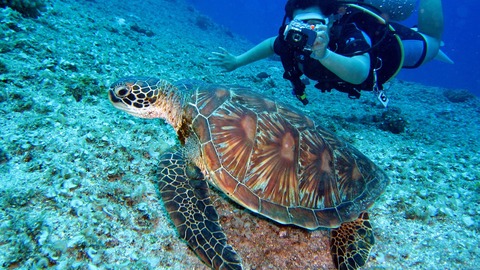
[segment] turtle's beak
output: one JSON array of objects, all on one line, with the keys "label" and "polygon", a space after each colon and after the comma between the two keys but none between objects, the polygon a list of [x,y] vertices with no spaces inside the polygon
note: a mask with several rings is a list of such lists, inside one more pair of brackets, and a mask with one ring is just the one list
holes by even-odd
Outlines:
[{"label": "turtle's beak", "polygon": [[114,91],[110,90],[108,94],[109,94],[109,99],[114,107],[120,110],[137,117],[144,118],[148,118],[145,113],[143,109],[137,108],[136,107],[127,105],[123,99],[116,96]]},{"label": "turtle's beak", "polygon": [[114,105],[118,103],[122,103],[122,100],[118,98],[115,94],[113,90],[109,90],[108,95],[109,93],[109,99],[112,103]]},{"label": "turtle's beak", "polygon": [[108,94],[109,94],[109,99],[114,107],[122,111],[124,111],[130,113],[130,106],[126,105],[122,98],[117,97],[117,96],[113,90],[110,90]]}]

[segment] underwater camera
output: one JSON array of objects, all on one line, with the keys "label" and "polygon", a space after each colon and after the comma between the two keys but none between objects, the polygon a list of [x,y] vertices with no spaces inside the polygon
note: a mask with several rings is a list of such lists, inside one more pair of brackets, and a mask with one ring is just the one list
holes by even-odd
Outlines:
[{"label": "underwater camera", "polygon": [[284,34],[284,38],[287,43],[292,47],[299,50],[311,51],[317,35],[317,33],[315,30],[315,26],[303,22],[299,20],[292,20],[285,29]]}]

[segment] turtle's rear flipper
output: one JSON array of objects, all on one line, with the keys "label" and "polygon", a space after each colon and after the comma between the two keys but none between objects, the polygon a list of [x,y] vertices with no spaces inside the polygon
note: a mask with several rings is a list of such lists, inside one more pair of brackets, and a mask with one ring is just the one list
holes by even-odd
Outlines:
[{"label": "turtle's rear flipper", "polygon": [[186,162],[181,152],[173,154],[171,153],[164,154],[161,158],[159,169],[160,178],[159,185],[159,189],[166,208],[170,215],[181,237],[188,242],[188,244],[204,263],[215,269],[242,269],[241,260],[232,247],[227,244],[226,237],[219,223],[219,219],[216,211],[211,203],[208,193],[208,186],[201,172],[197,167]]},{"label": "turtle's rear flipper", "polygon": [[365,264],[369,256],[370,251],[375,242],[372,227],[369,221],[368,213],[362,212],[357,220],[350,222],[344,223],[338,228],[331,231],[330,247],[334,263],[338,269],[357,269]]}]

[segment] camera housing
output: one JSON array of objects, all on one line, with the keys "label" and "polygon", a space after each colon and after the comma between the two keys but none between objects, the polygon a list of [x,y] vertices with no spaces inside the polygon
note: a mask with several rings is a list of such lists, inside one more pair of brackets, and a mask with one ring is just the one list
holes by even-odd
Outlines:
[{"label": "camera housing", "polygon": [[311,51],[314,43],[317,36],[317,33],[314,25],[307,24],[299,20],[292,20],[285,29],[284,34],[284,40],[292,47],[298,50]]}]

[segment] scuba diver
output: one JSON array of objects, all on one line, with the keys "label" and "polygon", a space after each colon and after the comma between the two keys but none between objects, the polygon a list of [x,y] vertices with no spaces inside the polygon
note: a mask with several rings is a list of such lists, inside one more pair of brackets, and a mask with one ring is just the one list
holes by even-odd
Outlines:
[{"label": "scuba diver", "polygon": [[[292,83],[293,93],[304,105],[308,104],[304,81],[300,78],[304,75],[308,78],[317,82],[315,86],[323,92],[334,89],[347,93],[350,98],[359,98],[361,90],[373,91],[384,106],[388,105],[388,99],[383,90],[383,84],[391,79],[403,68],[415,68],[435,58],[444,62],[453,63],[440,49],[443,30],[443,16],[441,0],[420,0],[418,15],[418,29],[407,27],[392,21],[406,19],[413,10],[415,0],[364,0],[350,1],[328,0],[288,0],[285,7],[285,16],[278,35],[265,40],[246,52],[238,56],[233,55],[223,48],[209,59],[213,64],[230,71],[276,54],[280,56],[285,71],[283,77]],[[379,10],[380,5],[384,10]]]}]

